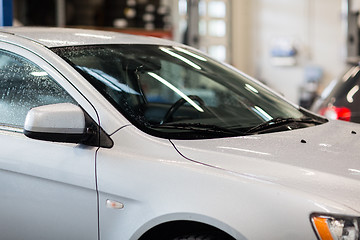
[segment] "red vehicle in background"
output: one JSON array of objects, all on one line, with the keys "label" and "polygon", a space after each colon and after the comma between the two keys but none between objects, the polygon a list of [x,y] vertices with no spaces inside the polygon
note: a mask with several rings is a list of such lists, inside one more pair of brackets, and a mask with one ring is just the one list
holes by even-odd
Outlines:
[{"label": "red vehicle in background", "polygon": [[355,59],[348,59],[348,69],[338,78],[333,81],[326,87],[321,95],[314,103],[311,108],[311,110],[325,116],[330,119],[335,119],[360,123],[360,91],[359,93],[360,85],[360,64],[359,66],[360,59],[359,58]]}]

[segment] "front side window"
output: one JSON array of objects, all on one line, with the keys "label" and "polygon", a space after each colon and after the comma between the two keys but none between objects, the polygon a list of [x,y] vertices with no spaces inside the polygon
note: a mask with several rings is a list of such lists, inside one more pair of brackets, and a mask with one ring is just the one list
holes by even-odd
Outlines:
[{"label": "front side window", "polygon": [[76,103],[50,76],[42,69],[30,61],[20,56],[10,52],[2,50],[0,50],[0,126],[7,126],[19,128],[22,128],[24,123],[27,112],[32,108],[43,105],[66,102]]},{"label": "front side window", "polygon": [[108,46],[94,46],[58,48],[52,50],[67,61],[78,71],[122,113],[136,126],[149,133],[168,138],[183,138],[187,139],[232,136],[257,133],[263,130],[264,124],[273,125],[280,125],[290,119],[293,126],[275,130],[280,131],[309,126],[308,123],[294,120],[308,118],[307,114],[282,99],[247,77],[195,51],[182,47],[159,46],[149,45],[110,45]]}]

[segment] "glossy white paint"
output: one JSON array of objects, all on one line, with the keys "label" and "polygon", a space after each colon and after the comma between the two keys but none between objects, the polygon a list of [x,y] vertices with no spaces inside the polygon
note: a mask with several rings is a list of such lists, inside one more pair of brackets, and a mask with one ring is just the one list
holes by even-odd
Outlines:
[{"label": "glossy white paint", "polygon": [[62,144],[30,139],[19,133],[11,133],[7,131],[0,131],[0,178],[1,185],[0,198],[0,239],[80,239],[97,239],[97,209],[94,167],[95,148],[72,144]]},{"label": "glossy white paint", "polygon": [[42,45],[49,47],[59,47],[79,45],[109,44],[152,44],[169,45],[173,46],[175,43],[167,40],[156,38],[136,36],[106,31],[101,31],[77,29],[76,28],[70,29],[62,29],[59,32],[59,28],[30,27],[29,27],[4,27],[0,28],[0,32],[9,33],[40,43]]},{"label": "glossy white paint", "polygon": [[[358,191],[358,181],[343,178],[344,189],[324,195],[316,192],[322,185],[326,188],[321,192],[326,192],[330,182],[335,183],[339,178],[332,180],[331,175],[320,171],[316,171],[317,176],[310,179],[306,168],[263,158],[268,154],[260,149],[268,143],[259,136],[243,138],[232,138],[215,140],[173,141],[181,153],[188,157],[193,157],[192,161],[180,156],[169,141],[150,137],[130,125],[122,129],[112,136],[116,147],[112,149],[100,149],[98,156],[98,177],[101,203],[105,203],[108,198],[125,203],[121,212],[112,211],[100,203],[100,210],[103,221],[101,221],[101,236],[105,239],[112,239],[115,235],[123,239],[136,239],[147,229],[163,222],[185,219],[204,222],[218,227],[232,234],[237,239],[315,239],[309,218],[312,212],[323,212],[354,215],[358,215],[358,205],[350,205],[356,202]],[[232,151],[219,148],[219,146],[233,147],[239,149]],[[280,133],[279,138],[286,137],[287,133]],[[354,195],[349,192],[350,188],[354,190]],[[327,125],[327,130],[335,126],[336,126]],[[110,230],[111,225],[119,226]],[[314,189],[310,188],[313,179]],[[343,193],[347,196],[337,197]],[[239,152],[241,144],[244,148]],[[254,142],[258,144],[255,150]],[[274,144],[271,149],[276,149]]]},{"label": "glossy white paint", "polygon": [[[0,30],[0,48],[22,55],[44,68],[110,136],[114,143],[112,148],[98,148],[75,144],[57,143],[27,139],[20,131],[0,130],[0,146],[5,146],[0,153],[0,239],[98,239],[98,223],[100,239],[137,239],[145,232],[161,223],[177,220],[197,221],[214,226],[230,234],[236,239],[316,239],[309,218],[310,214],[316,212],[356,216],[360,215],[359,195],[360,191],[360,165],[358,159],[360,155],[360,125],[332,121],[319,126],[291,131],[243,137],[191,141],[159,139],[144,133],[132,125],[64,61],[48,50],[46,46],[66,46],[70,44],[130,43],[171,44],[167,41],[134,37],[120,34],[74,30],[21,28]],[[15,36],[4,32],[14,32]],[[74,36],[77,32],[83,34]]]},{"label": "glossy white paint", "polygon": [[339,121],[331,121],[322,125],[299,130],[243,137],[202,141],[184,141],[172,140],[179,152],[188,159],[229,171],[250,176],[260,180],[267,181],[290,188],[317,195],[360,211],[360,203],[357,198],[360,194],[359,182],[360,178],[360,166],[359,162],[360,150],[360,126]]},{"label": "glossy white paint", "polygon": [[60,104],[54,104],[32,108],[28,113],[25,120],[24,127],[25,131],[37,132],[48,133],[57,132],[61,132],[65,134],[83,134],[85,131],[85,117],[83,112],[81,108],[73,104],[69,103],[62,103]]}]

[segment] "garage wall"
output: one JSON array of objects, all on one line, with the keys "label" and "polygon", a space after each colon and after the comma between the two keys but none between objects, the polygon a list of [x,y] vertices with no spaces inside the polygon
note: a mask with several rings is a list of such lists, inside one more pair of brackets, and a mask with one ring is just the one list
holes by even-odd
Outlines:
[{"label": "garage wall", "polygon": [[[234,50],[233,63],[236,67],[261,80],[284,95],[293,102],[298,103],[300,96],[300,89],[305,80],[306,68],[315,66],[320,68],[323,72],[320,89],[343,71],[345,59],[345,37],[342,18],[342,0],[246,0],[235,0],[233,4],[233,46]],[[278,42],[291,42],[298,52],[295,58],[296,62],[295,66],[276,66],[272,64],[271,51]]]}]

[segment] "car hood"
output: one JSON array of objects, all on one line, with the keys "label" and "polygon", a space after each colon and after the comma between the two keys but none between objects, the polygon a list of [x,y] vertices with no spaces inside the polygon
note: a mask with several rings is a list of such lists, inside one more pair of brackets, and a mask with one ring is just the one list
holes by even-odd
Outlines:
[{"label": "car hood", "polygon": [[338,121],[331,121],[321,125],[290,131],[231,138],[186,141],[182,140],[171,140],[178,152],[189,160],[205,165],[221,169],[246,177],[278,184],[332,200],[360,212],[360,184],[360,125]]}]

